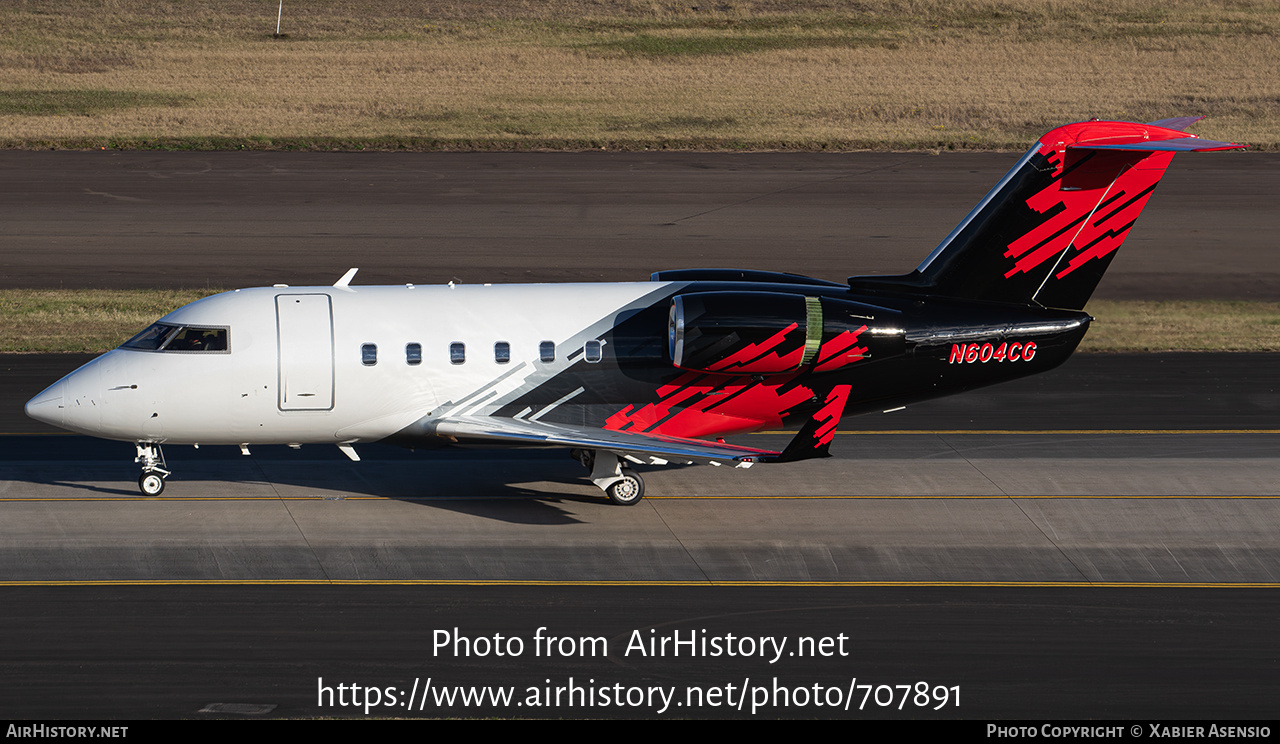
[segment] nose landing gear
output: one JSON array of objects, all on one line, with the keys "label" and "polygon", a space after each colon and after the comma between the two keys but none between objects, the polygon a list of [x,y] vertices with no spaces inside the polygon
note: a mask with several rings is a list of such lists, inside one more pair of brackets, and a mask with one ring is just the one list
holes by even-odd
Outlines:
[{"label": "nose landing gear", "polygon": [[165,485],[164,476],[160,473],[156,471],[146,471],[139,476],[139,486],[142,493],[147,496],[158,496],[163,492]]},{"label": "nose landing gear", "polygon": [[163,492],[165,485],[165,479],[172,473],[167,468],[162,449],[158,444],[147,442],[136,442],[137,455],[134,462],[142,464],[143,471],[138,480],[140,490],[144,495],[153,497],[158,496]]}]

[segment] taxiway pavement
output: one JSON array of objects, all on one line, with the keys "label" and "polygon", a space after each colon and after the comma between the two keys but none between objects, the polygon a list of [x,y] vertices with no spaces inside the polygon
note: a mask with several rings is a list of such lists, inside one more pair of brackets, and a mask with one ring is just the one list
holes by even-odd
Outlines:
[{"label": "taxiway pavement", "polygon": [[[229,447],[168,447],[173,476],[162,499],[140,497],[130,444],[37,433],[7,435],[0,465],[0,500],[7,536],[0,548],[0,581],[303,581],[982,582],[1074,582],[1232,585],[1275,582],[1280,573],[1280,369],[1269,354],[1080,355],[1052,373],[894,412],[845,420],[830,459],[744,468],[643,467],[649,497],[635,509],[609,505],[562,450],[449,450],[415,453],[378,445],[358,446],[364,460],[354,464],[331,447],[254,447],[248,458]],[[782,448],[786,433],[743,437],[753,446]],[[26,391],[5,401],[5,408],[17,408]]]}]

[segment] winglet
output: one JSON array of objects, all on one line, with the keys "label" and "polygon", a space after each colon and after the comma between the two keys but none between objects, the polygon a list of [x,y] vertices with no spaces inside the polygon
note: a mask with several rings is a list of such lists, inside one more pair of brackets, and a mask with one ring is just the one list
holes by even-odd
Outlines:
[{"label": "winglet", "polygon": [[829,449],[850,394],[852,385],[835,385],[827,394],[822,407],[815,412],[779,456],[765,459],[775,462],[791,462],[813,458],[830,457]]},{"label": "winglet", "polygon": [[347,288],[358,271],[358,268],[350,268],[333,286],[337,288]]}]

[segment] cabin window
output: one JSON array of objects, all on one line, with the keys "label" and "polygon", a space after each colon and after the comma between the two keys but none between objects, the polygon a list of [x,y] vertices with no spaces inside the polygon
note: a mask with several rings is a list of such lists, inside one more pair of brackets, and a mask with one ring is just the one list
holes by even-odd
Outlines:
[{"label": "cabin window", "polygon": [[377,348],[376,344],[369,343],[361,345],[361,361],[364,366],[374,366],[377,362]]},{"label": "cabin window", "polygon": [[501,341],[495,343],[494,350],[495,362],[499,364],[506,364],[510,362],[510,343]]},{"label": "cabin window", "polygon": [[406,362],[408,365],[415,366],[421,364],[422,360],[422,348],[420,343],[408,343],[405,348]]},{"label": "cabin window", "polygon": [[602,348],[603,342],[599,340],[591,340],[586,342],[584,349],[584,358],[589,363],[598,363],[602,358]]},{"label": "cabin window", "polygon": [[539,347],[540,361],[544,363],[555,362],[555,345],[553,341],[546,340],[541,342]]},{"label": "cabin window", "polygon": [[452,342],[449,348],[451,364],[463,364],[465,361],[465,344],[461,342]]}]

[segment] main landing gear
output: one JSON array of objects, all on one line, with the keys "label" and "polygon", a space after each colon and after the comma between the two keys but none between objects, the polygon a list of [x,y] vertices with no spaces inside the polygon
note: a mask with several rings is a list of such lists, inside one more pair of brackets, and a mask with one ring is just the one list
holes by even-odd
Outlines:
[{"label": "main landing gear", "polygon": [[602,490],[614,504],[629,506],[639,503],[644,496],[644,483],[640,475],[630,468],[625,466],[622,458],[608,451],[575,449],[570,452],[580,463],[590,471],[590,478],[594,484]]},{"label": "main landing gear", "polygon": [[172,473],[167,468],[162,449],[158,444],[147,442],[136,442],[137,454],[134,461],[142,464],[143,471],[138,480],[140,490],[146,496],[158,496],[165,490],[165,479]]}]

